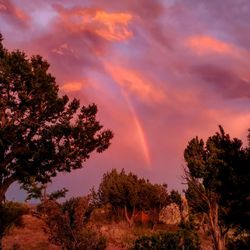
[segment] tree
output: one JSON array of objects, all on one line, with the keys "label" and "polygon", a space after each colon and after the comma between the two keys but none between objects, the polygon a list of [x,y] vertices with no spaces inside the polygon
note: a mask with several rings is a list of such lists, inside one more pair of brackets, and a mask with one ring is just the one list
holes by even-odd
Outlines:
[{"label": "tree", "polygon": [[186,174],[186,178],[188,186],[186,193],[190,208],[194,214],[203,214],[208,222],[209,228],[213,241],[214,249],[218,250],[225,249],[225,238],[229,229],[233,228],[249,230],[249,226],[250,188],[249,184],[250,176],[250,130],[248,138],[249,145],[243,149],[242,141],[236,138],[231,139],[229,135],[224,132],[223,128],[219,125],[219,132],[208,138],[205,145],[203,140],[196,137],[189,142],[184,152],[184,157],[187,164]]},{"label": "tree", "polygon": [[138,178],[135,174],[131,173],[125,174],[124,168],[120,173],[115,169],[114,169],[104,174],[100,185],[97,193],[92,192],[93,198],[97,201],[96,203],[100,205],[111,204],[113,209],[117,211],[122,210],[125,217],[130,226],[133,225],[136,212],[141,211],[145,211],[151,213],[152,217],[155,218],[157,213],[159,213],[160,209],[168,203],[168,195],[166,185],[152,184],[147,180]]},{"label": "tree", "polygon": [[26,201],[33,199],[38,199],[42,202],[46,201],[47,200],[56,200],[61,198],[65,198],[66,194],[68,191],[68,189],[64,188],[57,190],[49,194],[47,192],[47,184],[42,184],[36,183],[31,180],[29,184],[24,184],[23,187],[27,192],[28,194],[25,200]]},{"label": "tree", "polygon": [[108,148],[111,138],[114,136],[110,130],[102,130],[103,126],[96,120],[97,109],[96,105],[80,106],[79,100],[74,99],[70,102],[67,95],[60,97],[58,93],[59,89],[54,77],[48,72],[49,64],[39,55],[33,56],[29,59],[24,53],[18,50],[11,52],[4,48],[2,42],[3,38],[0,34],[0,204],[4,199],[5,193],[13,182],[17,181],[21,184],[29,184],[31,179],[43,184],[48,182],[60,172],[70,172],[71,170],[81,168],[84,161],[88,159],[93,151],[101,152]]},{"label": "tree", "polygon": [[141,179],[138,184],[139,188],[138,189],[138,197],[137,206],[139,211],[143,211],[149,214],[154,227],[159,221],[159,214],[160,212],[163,208],[164,207],[170,203],[169,195],[167,189],[167,184],[153,184],[151,183],[147,180]]},{"label": "tree", "polygon": [[97,193],[93,192],[93,196],[96,201],[95,201],[98,205],[102,205],[111,204],[112,208],[117,212],[122,209],[124,212],[125,217],[130,226],[132,225],[136,210],[137,201],[137,197],[138,189],[137,191],[138,186],[136,185],[138,180],[137,176],[130,173],[127,175],[123,169],[119,174],[116,169],[112,169],[111,171],[104,174]]}]

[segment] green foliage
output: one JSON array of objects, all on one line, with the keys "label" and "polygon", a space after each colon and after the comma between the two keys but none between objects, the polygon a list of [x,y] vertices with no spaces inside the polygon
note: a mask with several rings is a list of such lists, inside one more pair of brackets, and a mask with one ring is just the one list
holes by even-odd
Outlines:
[{"label": "green foliage", "polygon": [[250,227],[250,216],[249,212],[250,202],[249,196],[250,192],[250,187],[249,183],[250,177],[250,130],[248,138],[248,147],[243,148],[242,141],[236,138],[232,139],[228,136],[220,125],[220,131],[207,139],[206,143],[197,137],[191,140],[185,150],[184,155],[187,165],[186,174],[186,178],[188,186],[186,193],[190,209],[193,215],[192,217],[199,216],[203,224],[207,223],[213,244],[215,249],[225,249],[225,242],[226,236],[230,228],[249,231]]},{"label": "green foliage", "polygon": [[16,202],[8,202],[1,205],[0,206],[0,240],[6,232],[13,226],[22,226],[22,222],[21,218],[24,214],[28,213],[28,208],[21,204]]},{"label": "green foliage", "polygon": [[48,198],[51,200],[57,200],[61,198],[65,198],[66,194],[68,191],[69,190],[65,188],[61,188],[63,189],[57,190],[49,194]]},{"label": "green foliage", "polygon": [[174,190],[172,190],[169,196],[169,199],[171,203],[175,203],[180,207],[178,208],[182,207],[182,200],[181,195],[178,191]]},{"label": "green foliage", "polygon": [[178,231],[180,232],[172,233],[166,232],[162,233],[160,233],[150,236],[142,236],[137,239],[134,244],[133,249],[134,250],[166,250],[164,249],[173,250],[199,250],[200,248],[200,242],[198,236],[192,232],[182,231]]},{"label": "green foliage", "polygon": [[29,58],[21,51],[16,51],[10,52],[2,46],[2,35],[0,38],[0,167],[0,203],[4,199],[4,195],[11,184],[16,181],[22,184],[29,184],[31,180],[35,179],[35,182],[46,183],[56,176],[58,172],[70,172],[71,170],[81,168],[84,161],[88,159],[93,151],[101,152],[108,148],[111,138],[114,136],[110,130],[103,131],[102,126],[96,118],[97,108],[95,104],[84,106],[80,106],[79,100],[74,99],[70,102],[68,96],[65,95],[61,97],[58,95],[59,89],[54,77],[48,72],[49,64],[39,55]]},{"label": "green foliage", "polygon": [[115,169],[114,169],[104,174],[101,183],[97,192],[92,190],[93,203],[97,205],[102,205],[111,204],[111,205],[115,212],[125,208],[125,217],[127,212],[133,216],[134,211],[144,211],[150,213],[154,211],[154,210],[158,211],[169,202],[167,190],[167,186],[165,185],[152,184],[147,180],[138,178],[135,174],[131,173],[126,174],[123,169],[120,173]]},{"label": "green foliage", "polygon": [[242,228],[249,229],[250,221],[250,217],[248,212],[250,205],[249,201],[250,187],[249,183],[250,177],[250,147],[244,148],[242,146],[242,141],[236,138],[231,139],[229,135],[225,133],[222,127],[220,126],[220,131],[207,139],[206,144],[201,140],[196,137],[190,141],[184,153],[184,156],[187,163],[188,183],[189,185],[186,194],[190,206],[193,212],[197,213],[204,212],[208,212],[209,206],[212,201],[217,203],[219,207],[219,224],[224,227],[228,227],[237,226]]},{"label": "green foliage", "polygon": [[47,199],[52,200],[57,200],[65,197],[67,192],[68,192],[68,189],[64,188],[57,190],[49,194],[47,194],[47,184],[41,184],[34,181],[34,177],[32,182],[32,178],[30,178],[30,182],[29,183],[23,184],[23,189],[25,189],[28,194],[25,200],[27,201],[33,199],[38,199],[41,201],[43,201]]},{"label": "green foliage", "polygon": [[87,197],[82,198],[78,197],[76,198],[72,198],[61,205],[53,200],[48,200],[39,206],[39,211],[43,214],[51,236],[50,238],[52,242],[61,246],[65,249],[72,250],[80,250],[84,249],[89,250],[101,250],[106,248],[106,239],[93,230],[86,227],[86,214],[88,210],[89,198]]}]

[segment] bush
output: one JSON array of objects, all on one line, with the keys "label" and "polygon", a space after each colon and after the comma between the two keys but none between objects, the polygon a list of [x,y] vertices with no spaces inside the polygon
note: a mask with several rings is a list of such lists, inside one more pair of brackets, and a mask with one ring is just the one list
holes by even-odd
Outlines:
[{"label": "bush", "polygon": [[248,250],[250,246],[250,235],[246,235],[248,236],[244,236],[237,239],[230,239],[227,243],[227,249],[230,250]]},{"label": "bush", "polygon": [[180,230],[179,232],[171,233],[167,232],[163,233],[159,233],[151,236],[142,236],[140,237],[136,240],[132,249],[135,250],[166,250],[164,249],[173,250],[199,250],[200,248],[200,242],[197,234],[193,232],[188,232],[184,230]]},{"label": "bush", "polygon": [[22,224],[22,215],[28,213],[28,208],[22,204],[15,202],[7,202],[5,203],[0,205],[0,238],[2,238],[7,231],[13,226],[15,225],[17,226],[21,226]]},{"label": "bush", "polygon": [[100,235],[96,232],[87,228],[86,225],[86,213],[88,213],[88,204],[89,200],[87,196],[82,198],[72,198],[61,205],[55,201],[51,200],[48,200],[39,206],[39,211],[44,215],[45,221],[49,230],[50,236],[50,240],[54,243],[63,247],[63,249],[72,250],[101,250],[106,248],[106,239]]}]

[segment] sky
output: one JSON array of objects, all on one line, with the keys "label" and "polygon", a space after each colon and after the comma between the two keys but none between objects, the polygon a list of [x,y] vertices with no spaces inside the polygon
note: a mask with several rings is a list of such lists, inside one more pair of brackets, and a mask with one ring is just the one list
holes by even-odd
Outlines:
[{"label": "sky", "polygon": [[[4,37],[4,46],[10,50],[21,49],[28,55],[40,54],[51,64],[50,72],[56,77],[61,93],[80,99],[82,104],[96,103],[98,107],[98,118],[104,126],[115,132],[110,148],[102,154],[94,153],[81,169],[68,174],[59,174],[48,187],[52,190],[64,187],[69,189],[69,196],[85,195],[94,184],[97,188],[103,174],[113,168],[129,170],[155,183],[167,183],[170,189],[182,190],[184,161],[183,152],[189,141],[196,136],[205,139],[217,131],[220,123],[231,136],[245,140],[250,123],[250,4],[249,0],[128,0],[118,1],[96,0],[35,0],[0,0],[0,31]],[[24,196],[15,184],[8,193],[10,199],[20,199]]]}]

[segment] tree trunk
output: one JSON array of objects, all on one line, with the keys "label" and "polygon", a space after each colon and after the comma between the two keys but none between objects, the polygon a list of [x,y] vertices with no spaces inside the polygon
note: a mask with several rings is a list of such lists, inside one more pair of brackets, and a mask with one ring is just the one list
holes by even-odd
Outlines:
[{"label": "tree trunk", "polygon": [[125,204],[124,209],[125,217],[130,227],[134,224],[134,219],[135,211],[135,207],[133,207],[132,213],[130,219],[129,217],[127,209],[127,207]]},{"label": "tree trunk", "polygon": [[209,209],[208,216],[209,220],[210,232],[212,236],[214,248],[214,250],[225,250],[225,234],[222,234],[219,224],[218,219],[218,206],[217,202],[213,202],[213,204],[210,203],[209,205]]},{"label": "tree trunk", "polygon": [[13,176],[6,178],[0,186],[0,204],[2,204],[5,200],[5,195],[9,187],[15,180]]}]

